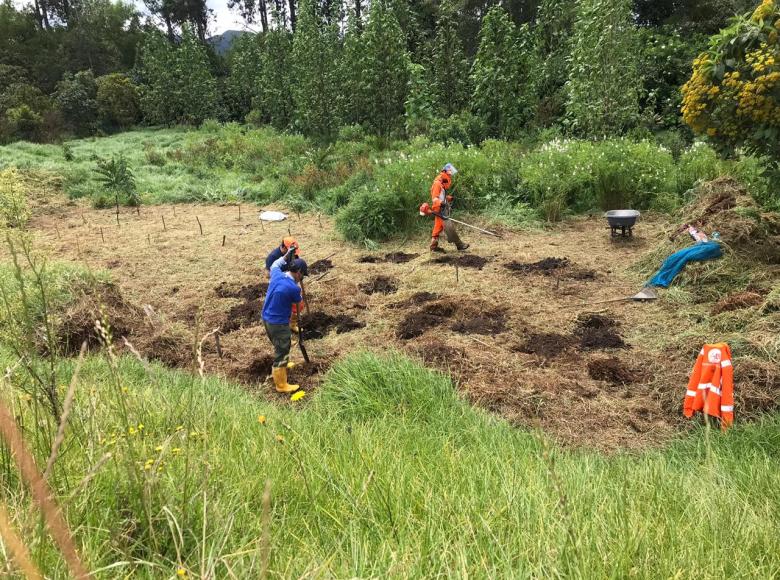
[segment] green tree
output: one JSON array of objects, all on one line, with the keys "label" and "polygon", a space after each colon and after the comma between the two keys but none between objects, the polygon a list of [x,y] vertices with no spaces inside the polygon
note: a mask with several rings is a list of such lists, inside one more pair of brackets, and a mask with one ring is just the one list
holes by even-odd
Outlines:
[{"label": "green tree", "polygon": [[297,26],[293,41],[292,60],[294,79],[292,94],[295,106],[295,125],[304,134],[325,140],[330,139],[335,135],[340,124],[335,108],[339,92],[337,71],[339,51],[339,42],[336,27],[325,23],[312,0],[303,0],[298,4]]},{"label": "green tree", "polygon": [[472,71],[473,86],[472,105],[475,114],[482,119],[491,135],[511,138],[518,135],[532,110],[534,89],[529,77],[529,70],[532,50],[528,28],[524,25],[517,29],[505,11],[499,7],[494,7],[486,14],[480,34],[480,43]]},{"label": "green tree", "polygon": [[405,128],[408,135],[412,136],[422,134],[427,134],[430,130],[434,121],[436,107],[428,78],[427,72],[421,64],[410,63],[409,87],[405,107]]},{"label": "green tree", "polygon": [[250,111],[262,102],[262,94],[265,87],[261,80],[263,69],[263,45],[264,35],[253,35],[247,34],[238,38],[233,45],[227,57],[228,62],[229,74],[225,82],[225,104],[230,117],[237,120],[243,120]]},{"label": "green tree", "polygon": [[539,65],[537,81],[537,92],[539,100],[536,116],[536,123],[541,126],[548,126],[560,120],[565,113],[566,92],[565,85],[568,78],[568,59],[571,49],[571,40],[576,12],[576,4],[568,0],[542,0],[538,9],[534,33]]},{"label": "green tree", "polygon": [[469,67],[458,32],[456,15],[453,5],[449,2],[445,2],[442,7],[436,26],[436,37],[433,45],[432,76],[430,80],[435,96],[437,109],[440,116],[449,116],[467,108],[471,92],[469,73]]},{"label": "green tree", "polygon": [[596,137],[623,132],[637,122],[639,110],[638,100],[641,83],[637,69],[637,33],[632,21],[632,8],[630,0],[581,0],[578,7],[567,85],[567,120],[572,130],[579,134]]},{"label": "green tree", "polygon": [[367,124],[373,131],[382,136],[387,136],[402,127],[409,75],[409,61],[403,32],[387,0],[374,0],[371,6],[368,22],[362,37],[362,44],[364,51],[364,67],[362,71],[366,87],[366,102]]},{"label": "green tree", "polygon": [[65,122],[68,127],[78,134],[85,134],[94,130],[97,117],[97,85],[91,70],[77,72],[76,74],[67,73],[57,85],[54,97]]},{"label": "green tree", "polygon": [[292,60],[293,40],[292,35],[285,27],[279,27],[264,34],[263,48],[260,60],[260,77],[258,81],[260,86],[256,94],[260,94],[260,102],[255,104],[262,113],[266,121],[278,129],[287,129],[292,123],[294,112],[294,103],[290,97],[293,89],[292,66]]},{"label": "green tree", "polygon": [[107,127],[125,129],[137,123],[140,118],[140,101],[137,87],[133,83],[124,73],[114,73],[96,78],[97,90],[96,99],[99,117],[102,124]]},{"label": "green tree", "polygon": [[216,81],[211,71],[206,49],[186,27],[179,46],[172,46],[160,33],[150,33],[141,50],[139,73],[142,82],[141,91],[141,106],[145,119],[151,123],[174,123],[199,124],[205,119],[219,116],[219,105]]},{"label": "green tree", "polygon": [[363,23],[356,15],[349,19],[347,30],[345,34],[339,65],[339,78],[342,89],[339,102],[339,108],[344,123],[348,125],[364,124],[368,116],[367,109],[367,86],[364,71],[366,67],[363,40]]}]

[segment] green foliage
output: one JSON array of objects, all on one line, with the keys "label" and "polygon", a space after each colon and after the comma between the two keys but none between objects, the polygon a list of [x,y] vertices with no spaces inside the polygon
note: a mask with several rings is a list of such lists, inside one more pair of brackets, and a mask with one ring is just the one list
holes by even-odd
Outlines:
[{"label": "green foliage", "polygon": [[433,47],[433,56],[430,68],[429,90],[435,99],[437,117],[449,117],[468,109],[471,92],[469,72],[469,63],[465,55],[457,26],[457,17],[453,4],[448,1],[442,4],[436,24],[436,35]]},{"label": "green foliage", "polygon": [[20,139],[32,141],[38,140],[41,134],[43,121],[42,116],[25,103],[18,106],[7,110],[6,109],[4,122],[1,126],[0,137],[5,136],[4,140]]},{"label": "green foliage", "polygon": [[564,116],[566,103],[565,84],[568,74],[568,65],[567,60],[570,54],[577,4],[568,0],[542,0],[539,5],[536,19],[537,23],[533,31],[536,46],[538,67],[537,91],[538,103],[534,121],[537,126],[546,127],[556,123]]},{"label": "green foliage", "polygon": [[425,68],[421,65],[414,63],[409,64],[409,86],[405,104],[405,116],[406,122],[405,127],[407,135],[412,137],[427,134],[433,126],[435,102],[430,90],[430,85],[426,76]]},{"label": "green foliage", "polygon": [[[97,180],[114,199],[117,207],[121,204],[136,206],[140,205],[141,200],[137,190],[135,178],[124,156],[120,155],[106,160],[99,160],[95,171],[98,175]],[[98,199],[97,202],[99,206],[105,207],[105,203]]]},{"label": "green foliage", "polygon": [[126,129],[140,121],[140,101],[138,89],[135,85],[126,75],[119,73],[113,73],[96,79],[97,89],[96,98],[99,117],[102,124],[110,128]]},{"label": "green foliage", "polygon": [[723,174],[724,170],[722,163],[713,149],[702,143],[696,143],[681,155],[678,162],[678,187],[681,192],[687,191],[695,186],[698,182],[711,180]]},{"label": "green foliage", "polygon": [[205,119],[219,116],[218,96],[215,78],[211,72],[207,54],[205,48],[189,30],[185,28],[180,44],[172,47],[160,34],[148,34],[141,50],[139,72],[142,81],[141,108],[147,121],[153,123],[172,123],[201,124]]},{"label": "green foliage", "polygon": [[533,104],[534,90],[530,80],[529,70],[531,65],[532,52],[528,28],[524,26],[518,30],[502,7],[492,7],[485,17],[480,34],[480,43],[472,71],[474,90],[472,97],[472,109],[483,121],[487,127],[490,135],[511,138],[518,136],[524,123],[529,119]]},{"label": "green foliage", "polygon": [[428,135],[434,141],[447,144],[454,143],[458,143],[465,146],[470,145],[478,145],[487,137],[488,130],[482,118],[475,115],[467,111],[446,118],[433,120]]},{"label": "green foliage", "polygon": [[264,35],[243,35],[235,41],[228,56],[228,64],[230,73],[225,82],[225,103],[230,119],[241,121],[255,108],[262,105],[265,86],[262,80]]},{"label": "green foliage", "polygon": [[723,154],[733,155],[739,148],[755,155],[768,157],[776,164],[780,164],[780,42],[780,6],[773,0],[763,0],[753,13],[736,19],[726,28],[710,39],[709,49],[701,54],[694,62],[692,75],[683,88],[683,118],[695,133],[706,136]]},{"label": "green foliage", "polygon": [[61,112],[67,126],[77,134],[87,134],[93,131],[97,118],[97,86],[92,72],[88,70],[78,72],[74,74],[67,73],[57,85],[54,98]]},{"label": "green foliage", "polygon": [[578,6],[570,59],[567,86],[567,120],[571,129],[581,135],[597,137],[619,134],[636,123],[639,111],[638,98],[641,81],[637,69],[637,35],[631,17],[631,0],[582,0]]},{"label": "green foliage", "polygon": [[31,215],[31,211],[27,202],[26,191],[25,185],[21,175],[15,168],[0,170],[0,226],[12,228],[23,228],[27,223]]},{"label": "green foliage", "polygon": [[339,47],[338,36],[335,26],[324,22],[316,10],[313,0],[301,0],[296,32],[293,40],[292,61],[293,73],[295,81],[292,85],[292,94],[295,106],[295,126],[306,135],[322,140],[328,140],[336,134],[340,121],[335,114],[334,107],[339,92],[337,68]]},{"label": "green foliage", "polygon": [[365,122],[378,136],[387,137],[401,129],[409,80],[409,57],[406,52],[406,43],[403,32],[391,7],[391,0],[374,0],[371,4],[368,22],[361,38],[364,68],[359,72],[363,77],[366,89],[365,112],[367,116]]}]

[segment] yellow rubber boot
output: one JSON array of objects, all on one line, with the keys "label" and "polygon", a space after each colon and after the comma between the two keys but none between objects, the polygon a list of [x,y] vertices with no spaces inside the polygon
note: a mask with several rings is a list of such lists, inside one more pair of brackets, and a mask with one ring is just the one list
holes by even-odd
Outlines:
[{"label": "yellow rubber boot", "polygon": [[273,367],[272,374],[277,393],[278,392],[283,393],[291,393],[296,391],[301,387],[298,385],[292,385],[287,382],[287,367]]},{"label": "yellow rubber boot", "polygon": [[289,361],[286,366],[287,369],[292,369],[296,367],[297,365],[297,363],[290,361]]}]

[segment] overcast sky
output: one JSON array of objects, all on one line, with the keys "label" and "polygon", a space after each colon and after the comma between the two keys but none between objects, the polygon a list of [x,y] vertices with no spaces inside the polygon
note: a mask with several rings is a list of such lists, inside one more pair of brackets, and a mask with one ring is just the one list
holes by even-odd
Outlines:
[{"label": "overcast sky", "polygon": [[[237,14],[230,11],[227,5],[227,0],[207,0],[208,7],[213,11],[213,15],[209,25],[209,33],[212,35],[221,33],[230,30],[240,30],[244,28],[243,22]],[[135,4],[142,12],[147,13],[143,1],[144,0],[128,0]],[[14,4],[19,7],[30,4],[30,0],[13,0]]]}]

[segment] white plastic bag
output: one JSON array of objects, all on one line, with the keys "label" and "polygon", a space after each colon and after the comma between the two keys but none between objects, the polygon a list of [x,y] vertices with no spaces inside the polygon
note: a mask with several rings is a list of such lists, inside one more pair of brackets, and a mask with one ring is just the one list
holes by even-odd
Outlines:
[{"label": "white plastic bag", "polygon": [[259,216],[260,220],[264,221],[273,222],[278,222],[286,220],[288,216],[285,213],[277,211],[262,211]]}]

